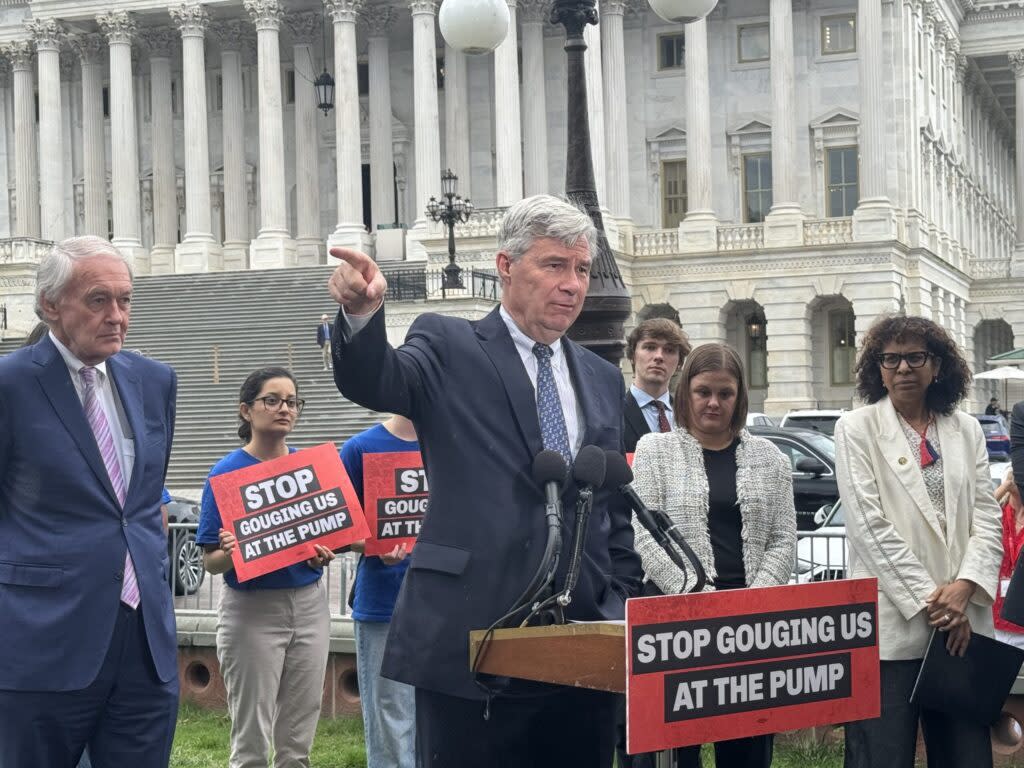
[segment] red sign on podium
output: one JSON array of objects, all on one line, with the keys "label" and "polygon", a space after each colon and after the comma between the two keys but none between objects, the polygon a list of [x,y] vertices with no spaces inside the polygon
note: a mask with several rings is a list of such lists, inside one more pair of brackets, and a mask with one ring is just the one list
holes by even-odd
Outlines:
[{"label": "red sign on podium", "polygon": [[874,578],[810,584],[631,599],[626,604],[627,668],[627,752],[638,753],[876,717],[880,714],[877,620],[877,583]]},{"label": "red sign on podium", "polygon": [[221,515],[223,527],[235,536],[237,544],[232,557],[239,582],[312,558],[316,554],[314,544],[336,549],[366,537],[368,530],[357,497],[334,445],[327,443],[211,478],[210,483]]},{"label": "red sign on podium", "polygon": [[363,492],[366,518],[370,533],[365,543],[365,555],[379,555],[389,553],[399,544],[405,544],[410,552],[413,548],[427,509],[429,488],[420,452],[406,452],[363,454]]}]

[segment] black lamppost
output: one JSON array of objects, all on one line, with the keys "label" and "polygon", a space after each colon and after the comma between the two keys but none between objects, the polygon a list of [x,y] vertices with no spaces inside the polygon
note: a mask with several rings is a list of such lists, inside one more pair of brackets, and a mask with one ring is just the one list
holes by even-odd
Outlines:
[{"label": "black lamppost", "polygon": [[0,305],[0,330],[7,331],[7,307],[5,303]]},{"label": "black lamppost", "polygon": [[454,229],[455,223],[465,223],[472,215],[474,207],[470,200],[461,198],[457,193],[456,186],[458,177],[450,168],[441,175],[442,189],[442,200],[439,201],[432,195],[426,207],[426,214],[434,221],[441,221],[446,225],[448,234],[448,247],[449,263],[443,270],[442,289],[450,289],[464,288],[461,276],[461,269],[456,263]]}]

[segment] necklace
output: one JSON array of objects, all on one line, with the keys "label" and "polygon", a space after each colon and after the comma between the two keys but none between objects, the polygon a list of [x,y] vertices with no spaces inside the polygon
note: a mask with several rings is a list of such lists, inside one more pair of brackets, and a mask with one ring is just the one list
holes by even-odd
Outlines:
[{"label": "necklace", "polygon": [[920,437],[920,443],[919,447],[920,457],[920,465],[922,468],[930,466],[939,460],[940,456],[938,452],[927,438],[927,430],[934,422],[934,418],[930,415],[925,423],[924,428],[919,430],[904,417],[900,415],[901,420]]}]

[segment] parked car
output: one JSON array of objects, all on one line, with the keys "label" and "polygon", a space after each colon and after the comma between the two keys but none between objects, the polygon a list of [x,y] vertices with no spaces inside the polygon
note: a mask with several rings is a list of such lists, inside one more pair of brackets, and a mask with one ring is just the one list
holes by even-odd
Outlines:
[{"label": "parked car", "polygon": [[749,412],[747,416],[746,425],[747,427],[751,427],[755,426],[760,427],[777,427],[775,420],[763,413],[757,412]]},{"label": "parked car", "polygon": [[990,461],[1008,461],[1010,457],[1010,437],[1009,426],[1005,417],[1001,415],[994,415],[974,414],[980,423],[986,440],[986,444]]},{"label": "parked car", "polygon": [[845,409],[829,409],[827,410],[797,410],[789,411],[782,419],[779,426],[784,429],[796,428],[813,430],[830,436],[834,434],[835,424]]},{"label": "parked car", "polygon": [[824,505],[833,505],[839,497],[835,473],[835,443],[832,437],[817,431],[801,429],[789,429],[749,427],[750,433],[766,438],[775,444],[791,463],[798,531],[805,531],[817,528],[814,518],[815,513]]},{"label": "parked car", "polygon": [[846,578],[849,554],[841,499],[832,504],[823,506],[815,515],[815,521],[820,526],[817,530],[798,538],[794,576],[793,580],[797,583],[834,580]]},{"label": "parked car", "polygon": [[[205,573],[201,546],[195,542],[195,529],[170,529],[168,537],[168,551],[171,564],[174,595],[190,595],[195,593],[203,582]],[[181,523],[197,525],[199,521],[199,508],[197,504],[187,499],[179,497],[172,497],[172,501],[168,504],[168,523]]]}]

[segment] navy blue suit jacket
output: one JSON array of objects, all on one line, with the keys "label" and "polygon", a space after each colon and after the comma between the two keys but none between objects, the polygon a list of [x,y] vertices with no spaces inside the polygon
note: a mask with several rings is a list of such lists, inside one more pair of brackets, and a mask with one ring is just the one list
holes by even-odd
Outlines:
[{"label": "navy blue suit jacket", "polygon": [[[377,312],[366,328],[350,339],[348,321],[339,314],[332,343],[336,384],[346,397],[369,408],[406,415],[415,423],[430,484],[430,503],[392,619],[382,672],[387,677],[446,694],[470,698],[482,697],[469,672],[468,631],[487,628],[513,605],[536,570],[546,539],[543,492],[531,479],[532,458],[543,449],[534,390],[506,326],[496,309],[478,323],[426,313],[415,320],[403,345],[396,350],[387,344],[383,309]],[[625,599],[637,593],[643,573],[634,549],[630,510],[618,494],[598,492],[588,526],[582,572],[567,614],[572,620],[622,619]],[[584,443],[621,451],[623,384],[619,370],[578,345],[563,338],[566,357],[584,417]],[[562,495],[566,523],[557,586],[563,584],[577,496],[574,487]]]},{"label": "navy blue suit jacket", "polygon": [[167,540],[162,524],[160,501],[173,435],[176,389],[175,373],[166,365],[123,351],[106,361],[134,439],[135,460],[123,510],[118,502],[66,364],[48,336],[38,343],[0,358],[0,618],[3,651],[0,655],[0,689],[15,690],[65,691],[83,689],[95,679],[108,648],[120,599],[126,548],[130,550],[138,580],[147,639],[158,676],[165,683],[177,674],[175,625],[170,591]]}]

